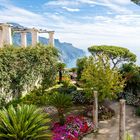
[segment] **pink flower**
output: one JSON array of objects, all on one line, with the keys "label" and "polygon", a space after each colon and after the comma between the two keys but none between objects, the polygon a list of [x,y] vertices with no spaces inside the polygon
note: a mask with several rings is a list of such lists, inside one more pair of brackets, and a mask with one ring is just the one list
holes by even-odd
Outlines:
[{"label": "pink flower", "polygon": [[71,115],[66,118],[66,122],[65,125],[62,126],[58,123],[54,123],[53,126],[53,132],[54,136],[53,136],[52,140],[77,140],[80,138],[78,137],[86,133],[90,130],[93,130],[93,125],[92,121],[87,118],[86,118],[82,116],[75,116]]}]

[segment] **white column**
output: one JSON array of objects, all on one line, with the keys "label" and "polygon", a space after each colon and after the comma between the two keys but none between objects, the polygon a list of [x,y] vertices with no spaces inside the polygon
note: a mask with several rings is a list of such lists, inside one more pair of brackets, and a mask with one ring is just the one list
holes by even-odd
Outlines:
[{"label": "white column", "polygon": [[12,45],[12,38],[11,29],[10,25],[6,24],[4,24],[2,25],[2,29],[3,43],[6,45]]},{"label": "white column", "polygon": [[2,30],[0,30],[0,48],[4,47],[3,46],[3,41]]},{"label": "white column", "polygon": [[31,44],[33,48],[36,44],[37,46],[38,41],[39,43],[38,36],[38,30],[34,28],[31,30],[32,42],[32,44]]},{"label": "white column", "polygon": [[54,46],[54,31],[48,31],[49,37],[49,44],[50,46]]},{"label": "white column", "polygon": [[27,47],[27,43],[26,32],[21,32],[21,47],[27,48],[25,47]]}]

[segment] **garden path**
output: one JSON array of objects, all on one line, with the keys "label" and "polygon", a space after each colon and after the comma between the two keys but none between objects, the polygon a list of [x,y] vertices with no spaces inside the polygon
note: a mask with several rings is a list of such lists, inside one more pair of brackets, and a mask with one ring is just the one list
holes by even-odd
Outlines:
[{"label": "garden path", "polygon": [[[99,133],[97,134],[92,134],[94,133],[85,136],[82,140],[118,140],[119,126],[119,103],[117,102],[111,102],[110,105],[111,108],[115,110],[116,114],[111,120],[101,121],[99,123]],[[139,137],[140,139],[140,117],[135,116],[134,114],[135,108],[131,106],[127,105],[126,106],[126,126],[127,132],[131,134],[131,136],[135,139],[133,140],[138,140]]]}]

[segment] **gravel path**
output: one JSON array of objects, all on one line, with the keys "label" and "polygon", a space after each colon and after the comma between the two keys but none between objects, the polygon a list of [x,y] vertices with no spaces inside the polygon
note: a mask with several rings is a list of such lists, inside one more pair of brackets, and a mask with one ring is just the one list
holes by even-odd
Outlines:
[{"label": "gravel path", "polygon": [[[82,140],[118,140],[119,124],[119,104],[118,102],[114,102],[110,104],[110,107],[115,110],[116,114],[111,120],[104,121],[100,121],[99,126],[99,133],[97,134],[90,134],[84,137]],[[140,117],[135,116],[134,113],[134,107],[126,105],[126,126],[127,132],[129,132],[134,139],[135,140],[140,140]]]}]

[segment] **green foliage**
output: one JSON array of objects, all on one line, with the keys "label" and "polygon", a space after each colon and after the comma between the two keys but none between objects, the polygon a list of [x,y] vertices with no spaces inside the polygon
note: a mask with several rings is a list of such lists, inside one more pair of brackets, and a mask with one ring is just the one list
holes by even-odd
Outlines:
[{"label": "green foliage", "polygon": [[74,91],[70,94],[72,95],[74,104],[80,104],[78,105],[87,104],[92,104],[93,102],[93,100],[92,95],[90,91],[81,90],[78,90]]},{"label": "green foliage", "polygon": [[131,63],[127,64],[122,65],[121,69],[120,67],[120,70],[123,75],[123,76],[126,80],[126,85],[124,90],[126,91],[124,92],[129,92],[134,94],[137,95],[139,94],[140,90],[140,67],[137,66]]},{"label": "green foliage", "polygon": [[[89,89],[95,90],[99,92],[99,100],[104,100],[105,98],[109,98],[111,99],[116,97],[116,94],[122,92],[124,87],[124,82],[126,82],[122,79],[122,75],[115,69],[111,69],[110,67],[109,58],[107,56],[103,55],[100,55],[96,57],[97,58],[91,56],[91,57],[88,58],[84,66],[84,68],[81,79],[83,83],[83,86]],[[105,63],[101,60],[105,60],[106,62],[106,64],[103,64]]]},{"label": "green foliage", "polygon": [[140,104],[140,97],[138,97],[134,94],[131,92],[123,92],[123,94],[124,95],[121,97],[125,99],[127,104],[135,106],[139,106]]},{"label": "green foliage", "polygon": [[132,140],[132,138],[127,132],[126,137],[126,139],[124,140]]},{"label": "green foliage", "polygon": [[22,48],[9,47],[1,48],[0,51],[0,93],[1,93],[0,97],[1,101],[3,98],[4,102],[7,102],[13,98],[19,98],[21,97],[23,92],[30,92],[30,90],[34,89],[35,86],[41,85],[42,89],[42,91],[46,88],[53,84],[55,80],[57,71],[56,66],[58,55],[56,48],[43,46],[39,45],[41,46]]},{"label": "green foliage", "polygon": [[44,92],[43,95],[41,91],[43,90],[39,88],[40,89],[35,89],[29,93],[24,97],[21,99],[21,102],[25,104],[29,104],[30,105],[31,104],[39,106],[45,106],[46,104],[47,92]]},{"label": "green foliage", "polygon": [[110,59],[112,63],[114,69],[118,64],[121,64],[123,62],[135,62],[136,60],[136,55],[131,52],[126,48],[114,46],[108,46],[106,45],[96,46],[96,45],[89,48],[88,49],[90,53],[94,56],[99,56],[97,55],[103,54],[107,55]]},{"label": "green foliage", "polygon": [[7,109],[0,110],[0,138],[4,140],[6,139],[9,140],[25,140],[33,139],[37,140],[46,139],[50,137],[50,132],[48,131],[49,127],[46,124],[51,120],[49,120],[47,115],[40,109],[39,109],[32,105],[18,105],[17,108],[12,107],[14,106],[9,106],[9,108]]},{"label": "green foliage", "polygon": [[140,105],[136,110],[136,115],[140,116]]},{"label": "green foliage", "polygon": [[56,107],[56,108],[58,112],[60,123],[62,125],[63,125],[65,121],[64,114],[64,113],[68,107],[69,108],[72,104],[72,97],[66,94],[60,93],[56,93],[54,94],[49,96],[48,99],[47,103],[52,106]]},{"label": "green foliage", "polygon": [[139,5],[140,5],[140,0],[130,0],[133,2]]},{"label": "green foliage", "polygon": [[81,78],[82,72],[84,68],[84,65],[87,59],[87,57],[82,57],[84,58],[77,59],[77,80],[79,81]]}]

